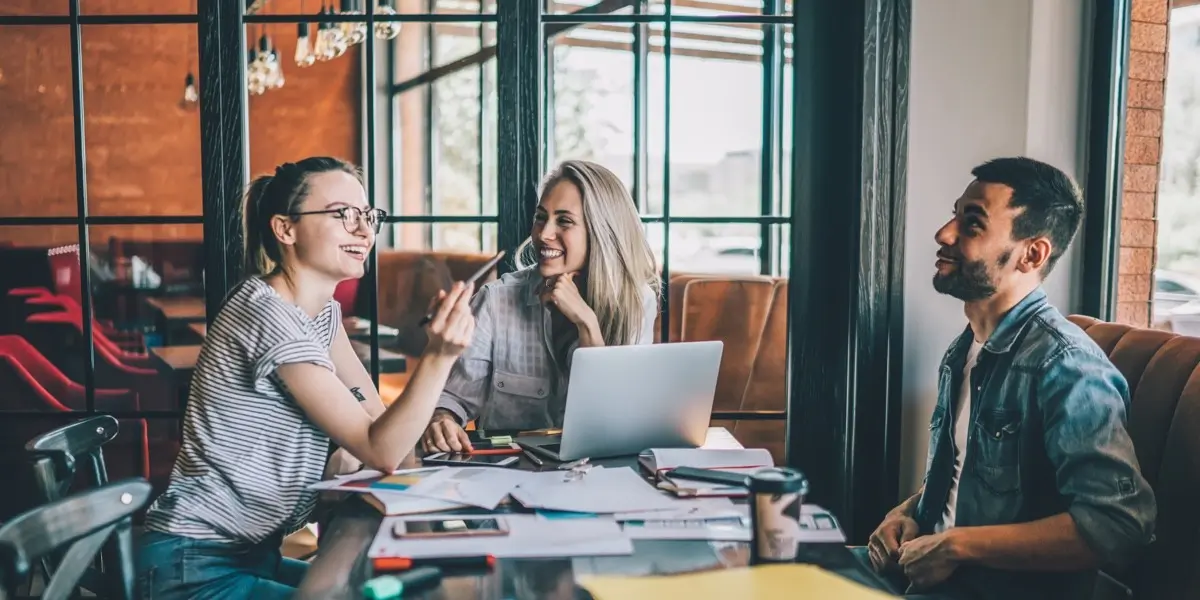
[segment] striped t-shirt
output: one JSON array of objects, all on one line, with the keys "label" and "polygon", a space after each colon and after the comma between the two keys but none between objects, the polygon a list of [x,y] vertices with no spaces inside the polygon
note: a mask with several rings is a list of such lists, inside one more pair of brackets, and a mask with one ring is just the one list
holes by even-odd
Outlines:
[{"label": "striped t-shirt", "polygon": [[235,287],[209,329],[193,373],[183,425],[183,439],[167,490],[150,506],[146,518],[147,529],[198,539],[257,543],[273,535],[289,533],[303,526],[315,504],[316,494],[304,489],[321,478],[329,449],[329,439],[282,390],[275,370],[282,364],[309,362],[334,370],[329,349],[341,320],[339,304],[331,300],[314,320],[298,307],[284,300],[263,280],[253,276]]}]

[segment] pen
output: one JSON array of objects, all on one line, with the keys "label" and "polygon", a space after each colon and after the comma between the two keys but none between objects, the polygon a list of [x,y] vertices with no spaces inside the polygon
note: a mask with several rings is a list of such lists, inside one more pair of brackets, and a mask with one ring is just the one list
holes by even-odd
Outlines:
[{"label": "pen", "polygon": [[[501,251],[491,259],[467,279],[464,283],[469,285],[473,283],[497,265],[507,252]],[[419,327],[423,327],[431,322],[435,315],[431,312],[422,318],[418,325]]]},{"label": "pen", "polygon": [[364,584],[363,589],[363,595],[370,600],[389,600],[402,597],[406,591],[428,586],[435,585],[440,582],[442,575],[440,569],[433,567],[421,567],[399,575],[386,575],[374,578]]},{"label": "pen", "polygon": [[544,462],[538,457],[527,449],[522,447],[522,451],[527,458],[536,465],[543,466]]},{"label": "pen", "polygon": [[444,569],[491,569],[495,563],[495,557],[491,554],[478,556],[462,556],[418,559],[398,557],[380,558],[374,559],[373,566],[376,571],[400,571],[427,566],[432,566]]}]

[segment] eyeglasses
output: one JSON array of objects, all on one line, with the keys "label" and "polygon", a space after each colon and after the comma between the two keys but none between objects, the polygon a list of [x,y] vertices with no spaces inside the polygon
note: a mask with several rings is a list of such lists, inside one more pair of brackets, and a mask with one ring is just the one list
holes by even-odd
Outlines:
[{"label": "eyeglasses", "polygon": [[288,213],[289,216],[297,216],[320,214],[332,214],[341,220],[347,232],[353,233],[358,229],[360,221],[365,218],[367,225],[372,229],[374,233],[378,233],[383,222],[388,213],[382,209],[374,208],[363,210],[357,207],[348,206],[335,209]]}]

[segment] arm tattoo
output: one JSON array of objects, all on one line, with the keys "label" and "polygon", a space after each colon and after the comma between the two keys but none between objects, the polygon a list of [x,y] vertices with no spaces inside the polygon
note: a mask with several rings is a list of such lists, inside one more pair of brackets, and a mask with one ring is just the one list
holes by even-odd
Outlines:
[{"label": "arm tattoo", "polygon": [[350,387],[350,392],[360,403],[366,400],[365,396],[360,392],[360,387]]}]

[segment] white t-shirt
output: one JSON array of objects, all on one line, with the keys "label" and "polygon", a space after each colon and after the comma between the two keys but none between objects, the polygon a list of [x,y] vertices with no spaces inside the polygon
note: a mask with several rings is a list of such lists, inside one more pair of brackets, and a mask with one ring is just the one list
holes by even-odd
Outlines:
[{"label": "white t-shirt", "polygon": [[960,388],[959,397],[953,419],[954,428],[955,470],[951,483],[943,516],[943,520],[935,529],[939,532],[954,527],[958,487],[965,459],[966,453],[971,410],[971,373],[976,362],[983,343],[976,340],[971,345],[965,362],[962,381]]}]

